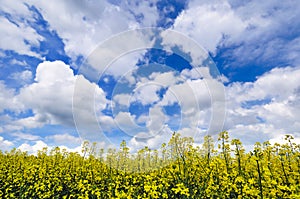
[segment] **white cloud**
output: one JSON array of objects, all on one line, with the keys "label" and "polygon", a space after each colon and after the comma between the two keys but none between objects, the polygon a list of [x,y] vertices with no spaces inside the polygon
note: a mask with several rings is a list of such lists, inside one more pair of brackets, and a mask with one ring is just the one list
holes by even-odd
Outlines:
[{"label": "white cloud", "polygon": [[[130,142],[135,147],[147,146],[145,144],[155,145],[153,142],[158,139],[156,135],[160,135],[167,127],[171,132],[171,128],[176,128],[180,133],[181,131],[187,136],[200,136],[199,133],[206,132],[209,127],[216,131],[219,126],[214,124],[220,121],[212,118],[212,108],[219,108],[215,113],[219,114],[220,111],[225,112],[225,106],[221,110],[218,106],[212,107],[215,103],[217,104],[224,99],[224,88],[221,82],[216,81],[210,76],[208,68],[200,68],[199,71],[194,68],[190,70],[184,70],[181,75],[177,74],[172,71],[160,73],[156,72],[151,73],[148,77],[141,77],[135,87],[133,94],[119,94],[114,97],[114,101],[128,107],[130,102],[135,101],[140,102],[144,105],[153,104],[149,109],[149,115],[143,114],[138,118],[128,112],[120,112],[116,115],[115,120],[120,129],[129,135],[135,136]],[[180,115],[176,115],[178,121],[174,127],[173,116],[169,117],[162,106],[170,106],[176,103],[180,105]],[[163,93],[162,99],[158,96],[158,92],[161,88],[165,88],[167,93]],[[137,125],[139,124],[145,124],[145,127]],[[197,141],[201,140],[197,137]]]},{"label": "white cloud", "polygon": [[35,82],[21,89],[20,94],[18,97],[20,101],[21,101],[25,104],[27,109],[32,109],[35,114],[32,121],[36,120],[41,121],[42,119],[45,123],[58,124],[73,124],[72,111],[72,101],[75,79],[71,69],[61,61],[57,61],[53,62],[44,62],[38,65],[36,72]]},{"label": "white cloud", "polygon": [[39,57],[39,55],[31,50],[31,46],[39,46],[40,41],[44,38],[36,32],[36,30],[31,27],[25,21],[24,23],[24,18],[32,17],[28,10],[26,6],[20,2],[15,2],[13,3],[6,0],[1,2],[2,5],[1,8],[3,11],[8,13],[11,15],[13,23],[3,16],[4,15],[0,16],[0,48],[7,50],[12,50],[18,53],[32,56]]},{"label": "white cloud", "polygon": [[7,0],[2,0],[2,4],[1,8],[4,12],[9,13],[20,13],[25,16],[30,14],[29,10],[27,9],[26,5],[21,2],[14,2]]},{"label": "white cloud", "polygon": [[182,128],[189,128],[194,129],[201,128],[205,128],[211,133],[216,133],[222,130],[224,120],[225,116],[225,109],[224,88],[222,84],[216,80],[212,79],[199,79],[195,80],[187,80],[186,82],[169,87],[161,103],[164,105],[171,105],[176,102],[180,105],[181,111],[181,122]]},{"label": "white cloud", "polygon": [[154,106],[149,109],[149,118],[146,124],[147,127],[151,135],[155,135],[159,133],[164,129],[166,124],[167,124],[168,118],[168,116],[163,112],[161,107],[159,106]]},{"label": "white cloud", "polygon": [[0,81],[0,91],[1,89],[0,96],[0,113],[4,111],[5,109],[12,110],[18,112],[22,108],[22,104],[16,100],[15,95],[16,94],[15,90],[11,88],[7,88],[7,87],[3,81]]},{"label": "white cloud", "polygon": [[[115,9],[114,11],[105,1],[100,1],[95,4],[84,1],[80,2],[68,1],[54,1],[48,2],[36,1],[34,0],[29,2],[34,5],[40,11],[44,18],[50,25],[50,29],[57,31],[58,35],[62,38],[66,46],[65,51],[70,55],[76,55],[80,54],[87,55],[95,46],[99,42],[106,38],[111,34],[109,26],[105,27],[105,16],[108,22],[112,16],[107,15],[110,13],[119,12]],[[96,38],[101,38],[101,40],[97,40]],[[121,28],[123,23],[120,23]],[[125,21],[120,18],[120,20]]]},{"label": "white cloud", "polygon": [[[12,121],[10,125],[10,130],[21,130],[24,128],[35,128],[42,127],[46,124],[51,124],[51,120],[48,116],[47,113],[42,114],[38,113],[36,113],[34,114],[36,115],[23,118],[17,119],[16,121]],[[26,107],[29,108],[31,107]]]},{"label": "white cloud", "polygon": [[185,82],[173,85],[169,87],[160,104],[163,105],[173,105],[174,103],[178,103],[181,107],[181,113],[184,115],[197,115],[197,112],[201,109],[208,108],[210,105],[210,96],[209,91],[208,91],[204,81],[202,80],[187,80]]},{"label": "white cloud", "polygon": [[[294,1],[287,1],[284,5],[276,1],[260,2],[262,1],[254,0],[256,1],[246,2],[235,6],[235,13],[241,18],[248,23],[248,28],[235,40],[227,41],[226,45],[232,45],[238,46],[235,50],[230,52],[232,57],[236,58],[241,57],[242,59],[237,59],[237,65],[253,61],[260,60],[267,63],[276,58],[277,62],[285,62],[292,63],[296,65],[300,64],[299,57],[294,57],[299,51],[299,35],[296,30],[299,29],[300,24],[297,19],[300,17],[300,15],[297,11],[300,7],[299,3]],[[255,9],[255,13],[251,11]],[[233,0],[232,4],[235,4]]]},{"label": "white cloud", "polygon": [[[75,110],[76,118],[83,124],[89,126],[91,118],[95,118],[94,112],[103,110],[106,106],[107,102],[103,91],[95,84],[90,82],[81,76],[74,76],[72,71],[69,66],[60,61],[50,62],[46,61],[38,65],[36,73],[35,82],[21,89],[20,93],[17,97],[19,101],[23,103],[26,109],[32,109],[34,115],[30,117],[20,119],[15,123],[24,127],[33,128],[42,126],[46,124],[58,124],[70,126],[74,126],[73,115],[73,109]],[[74,95],[74,87],[76,83],[76,95]],[[72,102],[73,100],[76,104],[72,108]]]},{"label": "white cloud", "polygon": [[129,94],[118,94],[113,97],[113,101],[119,103],[117,104],[122,105],[128,107],[129,107],[130,103],[131,100],[130,100],[132,96]]},{"label": "white cloud", "polygon": [[157,21],[159,17],[157,8],[156,7],[157,0],[143,1],[135,0],[131,0],[129,1],[121,1],[121,8],[126,8],[127,12],[133,12],[134,14],[138,19],[144,27],[152,27],[156,25],[156,21]]},{"label": "white cloud", "polygon": [[177,83],[179,80],[178,78],[172,70],[171,72],[167,72],[161,73],[155,72],[150,75],[149,78],[152,82],[162,87],[166,88]]},{"label": "white cloud", "polygon": [[136,86],[136,87],[133,92],[132,100],[130,101],[136,101],[142,103],[143,105],[152,104],[158,101],[159,99],[157,92],[161,87],[162,86],[158,85],[154,82],[149,82],[144,84],[142,83],[138,83]]},{"label": "white cloud", "polygon": [[136,124],[135,120],[135,116],[133,115],[129,112],[120,112],[115,116],[114,121],[117,127],[122,131],[128,135],[134,136],[137,132],[143,131],[147,130],[145,128]]},{"label": "white cloud", "polygon": [[[288,142],[289,141],[285,140],[285,136],[288,135],[292,135],[290,134],[278,134],[277,136],[269,140],[271,144],[276,144],[274,143],[283,144],[287,144]],[[298,144],[296,143],[300,143],[300,137],[296,138],[295,138],[291,140],[292,142]]]},{"label": "white cloud", "polygon": [[9,77],[10,78],[18,81],[23,84],[25,84],[31,81],[32,79],[32,72],[29,70],[24,70],[26,71],[12,73]]},{"label": "white cloud", "polygon": [[[254,82],[242,83],[236,83],[230,84],[227,88],[227,109],[226,128],[236,136],[249,143],[256,141],[264,141],[270,139],[274,139],[279,135],[287,133],[294,135],[297,139],[300,136],[299,131],[300,123],[297,121],[300,116],[299,92],[300,84],[300,71],[299,67],[293,68],[288,67],[284,68],[275,68],[261,76]],[[250,107],[247,107],[247,103],[250,103]]]},{"label": "white cloud", "polygon": [[76,145],[80,144],[82,140],[80,139],[82,138],[76,137],[75,136],[65,133],[63,134],[57,134],[49,136],[46,137],[46,140],[50,140],[54,142],[55,144],[59,146],[60,145]]},{"label": "white cloud", "polygon": [[97,117],[99,124],[100,127],[103,131],[107,132],[111,131],[115,124],[114,118],[110,116],[100,114],[102,115],[98,116],[98,119]]},{"label": "white cloud", "polygon": [[300,25],[297,19],[300,17],[300,15],[297,11],[300,7],[299,3],[295,1],[288,1],[284,4],[277,1],[262,2],[258,0],[250,1],[238,1],[234,0],[214,1],[193,0],[188,2],[188,8],[183,11],[176,19],[172,28],[192,38],[211,53],[215,54],[218,47],[222,48],[227,47],[227,51],[222,51],[225,58],[235,60],[232,64],[226,67],[240,67],[250,62],[255,62],[259,61],[265,63],[272,62],[274,58],[285,63],[291,63],[298,65],[300,60],[298,55],[299,49],[299,35],[297,31]]},{"label": "white cloud", "polygon": [[[49,23],[51,28],[57,31],[60,37],[62,37],[66,46],[65,49],[68,55],[72,57],[79,55],[88,55],[98,44],[111,36],[120,32],[140,26],[140,25],[151,26],[155,25],[155,22],[158,15],[155,5],[152,7],[147,7],[148,2],[140,2],[138,3],[128,2],[118,5],[111,4],[106,1],[63,1],[56,0],[58,1],[45,2],[32,0],[31,2],[37,7],[44,17]],[[141,25],[137,23],[134,14],[139,14],[143,12],[144,17],[141,21]],[[57,13],[61,13],[58,16]]]},{"label": "white cloud", "polygon": [[244,23],[234,12],[231,8],[230,4],[225,1],[220,1],[212,3],[204,3],[200,1],[191,1],[189,4],[188,9],[184,10],[176,19],[174,23],[174,30],[181,32],[192,38],[207,50],[213,53],[216,53],[216,48],[222,40],[224,36],[229,36],[231,40],[235,38],[243,31],[247,24]]},{"label": "white cloud", "polygon": [[168,52],[173,52],[172,49],[174,47],[179,47],[180,49],[183,53],[178,53],[180,56],[189,61],[189,57],[187,57],[187,53],[191,58],[192,59],[190,64],[196,67],[197,67],[208,57],[208,53],[202,48],[202,44],[197,43],[197,40],[186,33],[190,31],[191,30],[178,30],[174,31],[169,29],[166,30],[161,32],[160,37],[161,35],[162,41],[163,49]]},{"label": "white cloud", "polygon": [[25,141],[23,140],[33,141],[41,139],[41,137],[37,135],[33,135],[28,133],[17,132],[13,132],[15,133],[10,134],[16,138],[16,140],[20,140]]},{"label": "white cloud", "polygon": [[27,153],[32,154],[36,155],[39,150],[41,150],[46,147],[49,149],[48,145],[44,142],[40,140],[37,141],[36,140],[34,145],[27,144],[29,143],[24,143],[19,146],[18,149],[22,151],[29,152]]},{"label": "white cloud", "polygon": [[64,149],[68,152],[76,152],[82,155],[81,149],[82,151],[82,145],[78,145],[72,148],[62,145],[57,145],[53,146],[49,145],[43,141],[42,140],[38,140],[33,143],[35,144],[31,144],[25,143],[21,144],[17,149],[21,150],[22,151],[27,152],[30,154],[37,155],[38,151],[43,150],[43,148],[47,148],[47,151],[50,152],[53,148],[54,147],[59,147],[61,151]]},{"label": "white cloud", "polygon": [[[24,54],[38,57],[39,55],[31,50],[31,46],[39,46],[44,37],[38,34],[36,30],[30,26],[30,22],[35,22],[36,18],[34,11],[30,10],[32,5],[37,9],[48,24],[51,31],[55,31],[62,38],[65,45],[65,52],[75,61],[78,55],[88,56],[95,48],[100,43],[108,39],[112,36],[121,32],[140,27],[154,27],[159,16],[156,6],[156,1],[138,2],[129,1],[125,2],[121,1],[119,5],[112,4],[108,1],[69,1],[71,0],[63,1],[55,0],[47,3],[40,1],[33,0],[27,1],[12,2],[4,0],[0,9],[9,14],[9,20],[2,16],[0,18],[0,27],[1,31],[0,48],[7,50],[13,50],[20,54]],[[127,39],[128,44],[132,43]]]},{"label": "white cloud", "polygon": [[152,48],[154,40],[153,38],[153,29],[149,28],[149,29],[134,30],[130,30],[113,36],[97,46],[89,55],[87,59],[82,65],[80,69],[80,72],[90,79],[97,80],[106,73],[112,75],[116,78],[123,75],[127,78],[127,73],[131,73],[136,67],[135,65],[142,56],[147,48]]},{"label": "white cloud", "polygon": [[0,135],[0,147],[2,151],[8,150],[12,149],[10,148],[15,144],[13,142],[6,140],[2,137]]},{"label": "white cloud", "polygon": [[25,60],[21,61],[16,59],[12,59],[10,62],[10,64],[14,65],[27,66],[28,66],[28,65]]},{"label": "white cloud", "polygon": [[[110,60],[114,62],[111,65],[107,66],[105,73],[106,74],[114,76],[115,79],[118,79],[120,77],[126,78],[130,75],[131,71],[133,71],[137,68],[136,64],[140,58],[141,60],[145,51],[146,50],[139,50],[141,51],[132,52],[124,54],[120,57],[116,57],[118,58],[114,60]],[[102,59],[105,55],[104,52],[102,55]],[[116,48],[118,45],[119,44],[116,44]],[[108,51],[109,51],[109,49],[105,49]],[[115,56],[117,55],[116,53]]]},{"label": "white cloud", "polygon": [[129,146],[131,152],[133,153],[140,149],[144,148],[146,146],[150,148],[151,149],[156,149],[160,148],[163,143],[168,143],[168,142],[172,136],[172,132],[173,133],[166,125],[160,132],[154,135],[154,134],[149,136],[149,133],[141,132],[135,136],[128,142],[128,146]]},{"label": "white cloud", "polygon": [[194,67],[191,69],[184,69],[181,73],[182,76],[186,79],[195,79],[208,78],[212,78],[209,72],[209,67]]},{"label": "white cloud", "polygon": [[257,99],[262,99],[266,97],[273,97],[277,99],[275,100],[282,100],[286,99],[297,89],[299,89],[300,83],[300,72],[299,68],[286,67],[284,68],[275,68],[270,71],[259,78],[255,83],[252,89],[249,89],[249,93],[248,96]]}]

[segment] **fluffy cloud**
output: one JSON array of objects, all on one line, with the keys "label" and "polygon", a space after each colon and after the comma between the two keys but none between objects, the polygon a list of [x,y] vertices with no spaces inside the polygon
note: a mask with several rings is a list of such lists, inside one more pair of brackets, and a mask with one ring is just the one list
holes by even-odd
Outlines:
[{"label": "fluffy cloud", "polygon": [[[63,40],[66,46],[65,51],[72,57],[79,55],[88,55],[98,44],[111,36],[120,32],[140,26],[140,25],[151,26],[155,25],[156,19],[158,15],[155,5],[151,7],[147,7],[148,2],[140,3],[142,2],[136,3],[132,2],[122,3],[120,5],[112,4],[107,1],[58,1],[44,2],[32,0],[30,2],[36,6],[42,14],[45,19],[49,22],[51,28],[57,31],[59,35]],[[140,18],[140,23],[136,22],[137,16],[141,14],[144,16]]]},{"label": "fluffy cloud", "polygon": [[[143,55],[145,52],[145,50],[143,50],[132,52],[123,52],[122,56],[118,55],[115,50],[112,50],[112,54],[108,56],[113,60],[110,60],[114,62],[109,65],[105,67],[107,67],[105,70],[105,74],[111,75],[116,79],[121,78],[119,77],[125,78],[133,71],[137,68],[136,64],[139,59],[142,59]],[[97,53],[98,49],[95,50],[98,55],[102,54],[101,55],[101,57],[97,60],[105,59],[105,56],[109,50],[110,49],[106,49],[106,52],[98,52]],[[113,48],[119,48],[119,44],[115,42],[115,46],[110,46]],[[99,63],[97,64],[101,67]],[[130,41],[131,40],[127,41],[130,42]],[[115,57],[112,56],[117,56]]]},{"label": "fluffy cloud", "polygon": [[[130,135],[134,136],[133,145],[143,144],[147,139],[155,140],[152,136],[159,134],[169,125],[168,129],[171,131],[176,129],[180,132],[184,132],[184,136],[200,136],[199,133],[203,133],[204,129],[210,133],[215,133],[221,131],[224,120],[225,109],[224,100],[224,87],[222,83],[211,77],[208,67],[185,69],[180,73],[172,71],[164,72],[159,72],[153,71],[150,75],[135,78],[139,80],[132,91],[134,93],[119,94],[114,96],[114,100],[117,104],[121,104],[129,109],[130,103],[137,102],[145,106],[151,105],[147,114],[133,115],[128,112],[120,112],[115,116],[115,121],[122,130]],[[166,105],[171,107],[175,105],[179,105],[178,113],[171,116],[165,110]],[[160,89],[166,90],[159,94]],[[142,128],[137,124],[146,125]],[[213,115],[219,115],[219,117]]]},{"label": "fluffy cloud", "polygon": [[296,137],[300,137],[299,130],[300,124],[298,120],[300,111],[299,96],[300,80],[300,72],[299,67],[297,68],[285,67],[287,68],[275,68],[269,72],[259,77],[255,82],[241,83],[235,83],[231,84],[226,88],[227,92],[227,109],[226,128],[236,136],[247,142],[259,141],[263,141],[274,138],[285,133],[291,133]]},{"label": "fluffy cloud", "polygon": [[79,145],[81,142],[82,141],[81,138],[73,136],[73,135],[68,134],[64,133],[66,134],[56,134],[51,136],[47,136],[46,139],[47,140],[53,141],[55,144],[59,146],[60,145]]},{"label": "fluffy cloud", "polygon": [[168,52],[174,52],[171,50],[175,47],[180,48],[180,50],[184,53],[180,53],[180,56],[187,60],[189,60],[190,57],[191,59],[191,64],[196,67],[197,67],[204,62],[203,61],[207,59],[208,57],[208,53],[202,48],[202,44],[197,43],[196,39],[188,35],[186,37],[187,32],[189,32],[189,30],[181,30],[173,31],[169,29],[166,30],[161,32],[160,37],[161,35],[162,41],[163,49],[167,51]]},{"label": "fluffy cloud", "polygon": [[148,82],[150,83],[148,83],[144,85],[137,84],[137,86],[134,91],[134,93],[132,97],[132,101],[136,101],[142,103],[143,105],[152,104],[158,101],[159,100],[159,96],[158,96],[157,92],[161,87],[161,86],[154,83]]},{"label": "fluffy cloud", "polygon": [[113,102],[115,102],[119,105],[120,105],[124,106],[129,107],[130,102],[132,97],[130,94],[118,94],[113,97]]},{"label": "fluffy cloud", "polygon": [[[232,0],[218,1],[195,1],[193,0],[188,2],[188,8],[181,13],[176,19],[173,25],[173,29],[181,32],[192,38],[207,50],[214,54],[217,52],[217,49],[223,49],[222,56],[228,60],[232,60],[232,64],[227,67],[240,67],[250,62],[261,63],[276,66],[280,63],[291,63],[296,65],[300,63],[299,56],[295,56],[299,53],[299,43],[300,39],[298,30],[300,26],[298,19],[300,15],[296,10],[299,9],[300,4],[295,1],[290,0],[283,4],[277,1],[262,2],[258,0],[250,1],[249,2]],[[273,62],[276,57],[276,63]]]},{"label": "fluffy cloud", "polygon": [[[16,93],[16,91],[15,90],[11,88],[7,88],[7,87],[3,81],[0,81],[0,91],[1,89],[0,96],[0,113],[1,113],[6,109],[13,110],[19,112],[22,106],[22,104],[18,102],[15,97]],[[11,100],[6,100],[9,99]]]},{"label": "fluffy cloud", "polygon": [[[35,82],[26,86],[20,90],[20,94],[16,98],[23,103],[25,108],[33,111],[34,115],[26,118],[22,118],[15,122],[18,125],[30,128],[40,127],[46,124],[59,124],[67,126],[74,126],[73,111],[77,120],[83,125],[88,126],[95,120],[95,112],[100,111],[106,108],[107,102],[104,92],[95,84],[88,81],[82,76],[74,76],[72,71],[69,66],[60,61],[50,62],[46,61],[38,65],[36,73]],[[73,93],[76,85],[76,95]],[[73,107],[72,101],[75,103]]]},{"label": "fluffy cloud", "polygon": [[191,1],[188,9],[182,12],[176,19],[174,23],[174,30],[179,31],[196,40],[199,44],[212,53],[216,53],[216,48],[221,41],[224,37],[228,36],[232,39],[236,38],[244,29],[246,25],[235,13],[231,8],[230,4],[225,1],[223,1],[212,3],[204,3],[200,1]]},{"label": "fluffy cloud", "polygon": [[[42,150],[46,147],[48,152],[52,150],[53,148],[53,146],[48,145],[48,144],[41,140],[38,140],[33,143],[35,144],[31,144],[25,143],[21,144],[17,149],[22,150],[20,151],[28,152],[30,154],[37,155],[38,151]],[[60,145],[58,146],[62,151],[63,149],[69,152],[76,152],[80,154],[82,154],[82,151],[81,153],[82,146],[78,145],[77,147],[70,148],[63,145]],[[56,144],[55,148],[57,146]]]},{"label": "fluffy cloud", "polygon": [[188,126],[192,124],[196,124],[195,120],[196,121],[200,121],[201,119],[199,116],[201,110],[208,109],[211,105],[211,101],[209,91],[206,86],[204,80],[188,80],[182,83],[173,85],[169,87],[164,96],[160,104],[165,106],[168,105],[174,105],[172,104],[177,103],[180,105],[182,117],[182,126]]},{"label": "fluffy cloud", "polygon": [[[59,124],[57,123],[73,125],[72,112],[72,99],[74,87],[75,78],[71,69],[61,61],[57,61],[55,62],[44,62],[38,65],[36,72],[35,82],[25,87],[20,91],[19,100],[26,104],[26,108],[32,109],[35,114],[34,118],[38,121],[42,120],[46,123]],[[23,126],[26,126],[25,122]]]},{"label": "fluffy cloud", "polygon": [[8,150],[15,144],[13,142],[6,140],[2,137],[0,135],[0,149],[3,151]]},{"label": "fluffy cloud", "polygon": [[34,145],[31,145],[27,143],[24,143],[18,147],[19,150],[28,152],[30,154],[37,154],[38,151],[41,150],[46,147],[48,148],[47,144],[44,142],[40,140],[36,141]]},{"label": "fluffy cloud", "polygon": [[118,129],[122,131],[126,134],[132,136],[134,136],[137,132],[144,131],[145,129],[145,128],[136,124],[135,120],[135,116],[133,115],[129,112],[120,112],[115,116],[114,121]]},{"label": "fluffy cloud", "polygon": [[244,64],[250,61],[257,62],[257,61],[262,62],[267,65],[274,65],[276,66],[281,63],[289,63],[295,65],[299,65],[300,61],[298,56],[294,56],[299,53],[299,44],[300,38],[298,30],[300,26],[298,19],[300,15],[296,10],[300,8],[299,3],[294,1],[287,1],[283,6],[280,2],[274,1],[263,2],[257,0],[249,2],[245,2],[240,4],[235,1],[230,1],[236,14],[241,18],[248,23],[248,27],[243,32],[236,40],[227,41],[226,45],[232,45],[239,46],[233,50],[230,50],[225,56],[229,58],[237,59],[236,65]]},{"label": "fluffy cloud", "polygon": [[[284,136],[288,134],[282,135],[283,134],[278,134],[277,136],[269,140],[271,144],[279,143],[280,144],[286,144],[287,142],[284,138],[286,137]],[[295,138],[291,141],[295,143],[300,143],[300,138],[298,137],[299,138]]]},{"label": "fluffy cloud", "polygon": [[162,87],[166,88],[177,83],[179,80],[177,76],[176,77],[175,72],[171,71],[169,72],[160,73],[156,72],[152,73],[149,78],[152,82]]},{"label": "fluffy cloud", "polygon": [[18,2],[18,3],[5,0],[1,2],[1,9],[5,14],[6,12],[8,17],[0,16],[0,48],[7,50],[12,50],[20,54],[34,56],[39,57],[39,55],[31,50],[32,46],[33,47],[39,46],[40,41],[44,38],[36,32],[36,30],[31,27],[24,18],[32,18],[31,14],[24,3]]},{"label": "fluffy cloud", "polygon": [[155,107],[151,107],[149,111],[149,119],[146,124],[146,125],[151,135],[155,135],[161,132],[164,128],[168,120],[168,116],[163,112],[162,107],[158,106],[153,106]]},{"label": "fluffy cloud", "polygon": [[129,141],[128,145],[131,151],[131,152],[135,152],[140,149],[144,148],[146,146],[150,148],[151,149],[156,149],[160,148],[163,143],[168,143],[168,142],[172,136],[172,130],[170,130],[166,125],[159,133],[151,136],[149,136],[149,133],[142,132],[136,135]]},{"label": "fluffy cloud", "polygon": [[108,39],[104,42],[100,44],[90,53],[88,57],[85,61],[81,66],[80,70],[80,74],[84,74],[87,78],[95,81],[107,73],[114,76],[116,79],[124,75],[126,79],[126,74],[129,73],[130,74],[132,70],[136,69],[136,64],[140,58],[144,55],[145,49],[153,47],[154,39],[153,40],[154,33],[152,28],[147,29],[130,30],[123,32]]}]

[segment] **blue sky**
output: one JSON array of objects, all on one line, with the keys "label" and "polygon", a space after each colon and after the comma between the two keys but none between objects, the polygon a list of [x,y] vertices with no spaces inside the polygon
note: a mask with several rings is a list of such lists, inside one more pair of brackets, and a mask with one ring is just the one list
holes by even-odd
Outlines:
[{"label": "blue sky", "polygon": [[118,145],[124,138],[133,151],[143,147],[158,148],[163,142],[167,142],[174,130],[185,136],[192,136],[199,145],[204,135],[210,134],[214,136],[221,130],[228,130],[232,138],[239,138],[249,149],[257,141],[282,142],[283,134],[292,134],[299,143],[300,135],[300,60],[299,56],[300,46],[300,3],[292,0],[281,2],[273,0],[265,2],[256,0],[250,1],[227,0],[217,1],[196,0],[184,1],[175,0],[125,1],[114,0],[88,1],[11,1],[5,0],[1,2],[0,17],[0,150],[9,150],[14,147],[34,153],[43,147],[61,146],[71,151],[79,151],[82,139],[97,141],[104,147]]}]

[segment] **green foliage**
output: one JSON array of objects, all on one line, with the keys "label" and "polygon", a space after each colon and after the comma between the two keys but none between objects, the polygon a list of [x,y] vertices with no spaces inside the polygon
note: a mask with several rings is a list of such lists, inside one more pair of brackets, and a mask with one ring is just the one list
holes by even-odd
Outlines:
[{"label": "green foliage", "polygon": [[292,136],[286,136],[287,144],[277,144],[273,146],[268,142],[256,143],[253,151],[246,153],[240,140],[235,139],[230,140],[227,131],[219,134],[219,150],[214,149],[212,136],[205,136],[202,148],[194,147],[192,138],[180,137],[179,133],[174,133],[168,144],[163,144],[159,150],[152,150],[146,147],[138,151],[135,155],[131,155],[125,141],[120,144],[120,150],[109,149],[105,156],[103,148],[97,151],[96,143],[84,142],[82,150],[83,156],[63,150],[57,147],[48,152],[46,148],[38,152],[36,156],[25,153],[15,149],[9,152],[0,152],[0,197],[5,198],[114,198],[154,198],[268,198],[300,198],[300,146],[292,142]]}]

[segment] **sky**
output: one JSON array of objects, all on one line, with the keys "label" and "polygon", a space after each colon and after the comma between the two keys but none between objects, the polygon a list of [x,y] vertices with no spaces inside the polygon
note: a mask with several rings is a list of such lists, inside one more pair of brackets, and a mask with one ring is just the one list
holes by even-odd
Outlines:
[{"label": "sky", "polygon": [[156,149],[169,140],[174,130],[184,136],[193,137],[196,144],[202,144],[204,135],[212,135],[215,139],[220,131],[227,130],[232,138],[240,139],[247,149],[251,149],[255,142],[283,142],[284,135],[289,134],[295,138],[295,142],[300,142],[300,23],[300,3],[296,0],[279,1],[209,0],[151,0],[147,1],[127,0],[39,1],[35,0],[19,1],[0,0],[0,149],[4,151],[16,148],[31,153],[35,153],[44,147],[52,148],[56,146],[72,151],[80,151],[83,140],[96,141],[102,148],[117,147],[124,139],[132,152],[147,146],[151,149]]}]

